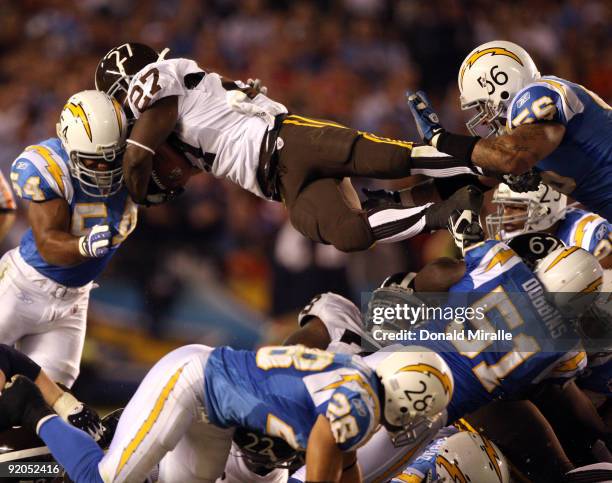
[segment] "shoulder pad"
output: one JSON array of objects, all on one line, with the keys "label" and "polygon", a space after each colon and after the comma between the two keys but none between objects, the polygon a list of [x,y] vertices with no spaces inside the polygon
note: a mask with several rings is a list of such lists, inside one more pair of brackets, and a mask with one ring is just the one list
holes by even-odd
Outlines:
[{"label": "shoulder pad", "polygon": [[152,104],[158,100],[170,96],[176,96],[184,94],[189,88],[185,83],[189,78],[185,79],[188,75],[203,71],[193,60],[185,59],[166,59],[148,65],[136,74],[130,83],[127,94],[129,107],[136,118]]},{"label": "shoulder pad", "polygon": [[71,202],[74,192],[68,166],[63,158],[47,146],[41,145],[31,145],[12,163],[10,179],[15,192],[20,198],[33,201],[45,201],[56,198],[63,198]]},{"label": "shoulder pad", "polygon": [[380,412],[378,401],[362,387],[355,388],[350,384],[343,384],[334,391],[330,397],[325,415],[329,421],[336,442],[342,451],[351,451],[362,445],[369,437],[379,422]]},{"label": "shoulder pad", "polygon": [[494,240],[488,240],[467,249],[465,254],[466,274],[472,278],[475,288],[498,276],[519,263],[523,263],[521,259],[512,248],[500,241]]},{"label": "shoulder pad", "polygon": [[508,109],[508,128],[512,129],[522,125],[542,121],[556,121],[564,124],[568,121],[565,117],[560,93],[552,86],[545,84],[537,83],[539,84],[532,84],[519,91],[511,103]]}]

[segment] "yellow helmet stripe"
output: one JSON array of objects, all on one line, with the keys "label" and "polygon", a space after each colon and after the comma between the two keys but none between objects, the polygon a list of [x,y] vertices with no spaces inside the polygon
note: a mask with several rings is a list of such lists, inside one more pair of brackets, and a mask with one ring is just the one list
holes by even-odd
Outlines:
[{"label": "yellow helmet stripe", "polygon": [[420,372],[426,374],[430,374],[439,379],[440,382],[444,388],[445,392],[452,394],[453,390],[452,382],[449,376],[436,368],[428,364],[422,363],[405,366],[399,369],[396,373],[405,372]]},{"label": "yellow helmet stripe", "polygon": [[500,483],[502,482],[502,474],[501,469],[499,465],[497,457],[497,453],[491,442],[486,438],[479,434],[480,437],[483,443],[483,448],[489,459],[497,475],[498,479]]},{"label": "yellow helmet stripe", "polygon": [[115,112],[119,128],[119,133],[121,133],[123,128],[122,123],[121,107],[116,99],[112,98],[112,102]]},{"label": "yellow helmet stripe", "polygon": [[546,269],[545,272],[547,272],[562,260],[566,258],[572,254],[573,253],[580,249],[580,247],[574,246],[575,247],[570,247],[563,250],[553,261]]},{"label": "yellow helmet stripe", "polygon": [[463,82],[463,78],[466,71],[469,68],[479,59],[484,56],[488,54],[495,55],[499,55],[506,56],[514,60],[521,65],[524,65],[521,60],[516,54],[505,48],[501,47],[491,47],[483,50],[474,52],[465,62],[460,74],[461,82]]},{"label": "yellow helmet stripe", "polygon": [[456,463],[452,463],[443,456],[439,454],[436,458],[436,464],[442,466],[447,471],[451,478],[451,481],[455,483],[469,483],[469,481],[463,473]]},{"label": "yellow helmet stripe", "polygon": [[600,276],[580,292],[583,293],[591,293],[597,291],[602,284],[603,282],[603,277]]},{"label": "yellow helmet stripe", "polygon": [[76,104],[72,103],[65,104],[64,109],[69,109],[73,116],[80,118],[82,122],[89,139],[92,141],[92,134],[90,124],[88,120],[87,116],[81,104]]}]

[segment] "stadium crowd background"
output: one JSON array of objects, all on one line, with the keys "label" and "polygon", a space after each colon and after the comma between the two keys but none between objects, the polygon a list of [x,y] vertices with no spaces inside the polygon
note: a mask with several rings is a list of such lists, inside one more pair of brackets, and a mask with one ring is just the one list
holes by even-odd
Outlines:
[{"label": "stadium crowd background", "polygon": [[[120,0],[9,0],[0,3],[0,167],[6,175],[13,159],[25,146],[54,135],[58,114],[65,100],[76,91],[92,88],[96,63],[109,49],[125,41],[141,41],[157,48],[170,47],[171,56],[193,57],[202,66],[236,79],[261,78],[274,99],[286,104],[291,111],[313,117],[328,118],[393,138],[417,139],[404,98],[405,89],[425,88],[448,129],[463,132],[466,115],[459,108],[456,74],[464,56],[479,43],[499,38],[518,42],[532,54],[542,73],[551,73],[584,84],[610,102],[612,98],[612,4],[604,0],[537,0],[506,2],[443,0],[210,0],[154,1]],[[378,284],[387,274],[421,266],[424,261],[453,251],[447,235],[421,236],[403,244],[379,246],[365,253],[347,255],[305,240],[288,225],[282,205],[260,200],[232,185],[203,175],[192,178],[184,195],[171,204],[141,210],[138,227],[123,246],[92,295],[90,335],[124,345],[123,357],[156,359],[155,343],[142,332],[167,338],[251,346],[263,341],[278,341],[295,326],[295,314],[314,294],[332,289],[358,301],[360,292]],[[22,207],[20,220],[3,248],[15,246],[27,223]]]}]

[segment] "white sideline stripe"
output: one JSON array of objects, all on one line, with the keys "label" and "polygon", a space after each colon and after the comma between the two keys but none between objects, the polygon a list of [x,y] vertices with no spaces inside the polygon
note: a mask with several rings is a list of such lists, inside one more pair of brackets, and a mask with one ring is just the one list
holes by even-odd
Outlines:
[{"label": "white sideline stripe", "polygon": [[32,448],[28,449],[15,451],[1,455],[0,456],[0,462],[16,461],[21,459],[50,454],[50,452],[47,446]]}]

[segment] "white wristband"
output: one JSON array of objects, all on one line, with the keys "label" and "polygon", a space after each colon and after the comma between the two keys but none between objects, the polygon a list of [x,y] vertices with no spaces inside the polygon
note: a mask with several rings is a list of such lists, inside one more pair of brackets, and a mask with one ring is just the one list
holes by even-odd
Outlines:
[{"label": "white wristband", "polygon": [[126,143],[140,147],[140,148],[149,152],[153,155],[155,155],[156,154],[154,150],[151,148],[138,142],[131,139],[127,139],[126,142]]},{"label": "white wristband", "polygon": [[82,407],[82,403],[77,400],[74,396],[67,392],[64,392],[56,401],[53,405],[52,409],[60,416],[63,420],[68,421],[68,416],[77,412]]}]

